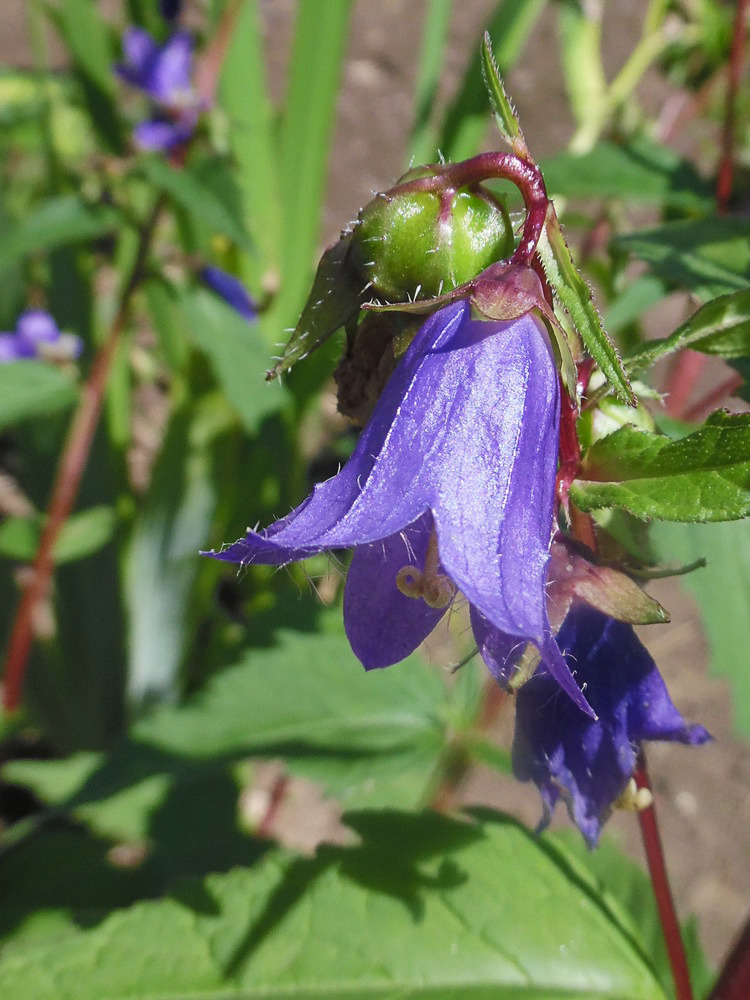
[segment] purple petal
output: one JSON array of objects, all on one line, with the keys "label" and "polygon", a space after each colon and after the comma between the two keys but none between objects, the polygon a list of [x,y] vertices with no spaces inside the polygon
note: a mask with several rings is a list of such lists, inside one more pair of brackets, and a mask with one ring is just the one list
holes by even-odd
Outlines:
[{"label": "purple petal", "polygon": [[257,310],[255,304],[244,286],[237,278],[217,267],[208,264],[201,269],[200,274],[205,283],[242,317],[251,322],[257,318]]},{"label": "purple petal", "polygon": [[153,99],[165,105],[180,104],[184,103],[186,96],[192,93],[191,82],[192,60],[192,38],[185,32],[178,31],[169,38],[150,67],[144,88]]},{"label": "purple petal", "polygon": [[418,379],[429,351],[452,336],[468,314],[468,304],[461,302],[447,307],[429,318],[420,330],[390,379],[349,461],[336,476],[315,487],[313,494],[283,520],[275,523],[261,535],[252,531],[217,556],[227,561],[277,563],[270,558],[275,552],[279,563],[295,560],[325,549],[351,547],[379,540],[396,533],[413,522],[429,508],[429,501],[419,488],[419,472],[423,462],[427,429],[420,429],[422,408],[428,402],[422,398]]},{"label": "purple petal", "polygon": [[557,638],[599,718],[596,722],[577,710],[569,699],[561,696],[557,684],[544,666],[519,690],[513,756],[514,773],[521,780],[534,780],[543,795],[545,825],[561,791],[571,815],[590,845],[594,846],[612,807],[633,774],[639,742],[646,739],[670,740],[696,745],[711,738],[703,727],[688,725],[676,709],[650,655],[642,645],[631,626],[614,620],[586,605],[573,605]]},{"label": "purple petal", "polygon": [[136,145],[143,150],[153,152],[166,152],[186,141],[191,136],[192,130],[187,131],[180,123],[171,123],[159,120],[152,120],[139,124],[133,131],[133,138]]},{"label": "purple petal", "polygon": [[33,349],[19,339],[16,334],[4,332],[0,334],[0,363],[5,363],[34,357],[34,353]]},{"label": "purple petal", "polygon": [[458,301],[432,315],[421,328],[385,388],[349,462],[338,475],[320,485],[300,507],[262,534],[250,532],[218,557],[231,561],[285,562],[323,549],[365,545],[396,534],[429,510],[433,511],[442,562],[452,580],[486,619],[498,630],[537,644],[552,673],[581,709],[591,712],[553,640],[547,617],[545,583],[552,523],[558,444],[558,378],[546,332],[538,321],[528,316],[509,323],[471,321],[468,303]]},{"label": "purple petal", "polygon": [[479,652],[484,662],[502,688],[506,688],[513,675],[516,663],[525,646],[524,640],[515,635],[510,635],[498,629],[487,620],[475,607],[470,606],[470,617],[474,638]]},{"label": "purple petal", "polygon": [[396,587],[396,574],[405,566],[411,565],[422,569],[433,526],[431,516],[426,514],[401,531],[382,540],[364,545],[356,549],[348,572],[344,595],[344,618],[347,636],[353,651],[367,669],[385,667],[403,660],[430,634],[446,612],[447,608],[432,608],[421,599],[406,597]]},{"label": "purple petal", "polygon": [[146,83],[154,63],[158,56],[159,49],[147,31],[136,26],[129,26],[123,34],[122,42],[125,61],[116,65],[115,70],[124,79],[131,84],[141,89],[146,89]]},{"label": "purple petal", "polygon": [[16,330],[18,338],[33,349],[42,343],[53,343],[59,339],[60,335],[59,328],[50,314],[41,310],[30,310],[23,313],[17,321]]}]

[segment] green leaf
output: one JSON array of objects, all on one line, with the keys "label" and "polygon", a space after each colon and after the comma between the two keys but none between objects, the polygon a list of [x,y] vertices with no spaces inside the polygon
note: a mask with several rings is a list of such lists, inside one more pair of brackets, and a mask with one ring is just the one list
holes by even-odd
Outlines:
[{"label": "green leaf", "polygon": [[672,562],[691,562],[704,556],[708,562],[704,569],[681,578],[681,582],[697,599],[710,648],[710,665],[712,673],[729,680],[732,690],[731,705],[736,732],[750,742],[750,675],[747,662],[747,652],[750,647],[750,617],[739,612],[745,595],[750,593],[750,533],[745,522],[699,525],[685,524],[658,524],[653,526],[653,540],[663,558]]},{"label": "green leaf", "polygon": [[287,397],[286,390],[279,382],[268,384],[264,379],[269,360],[266,344],[256,324],[248,322],[217,296],[204,289],[189,290],[182,298],[182,305],[194,342],[208,358],[217,380],[230,403],[248,431],[256,431],[265,415],[284,407]]},{"label": "green leaf", "polygon": [[622,402],[635,404],[635,398],[616,349],[603,330],[600,318],[592,298],[591,290],[576,267],[554,211],[550,209],[547,214],[547,220],[537,247],[547,279],[570,316],[587,349]]},{"label": "green leaf", "polygon": [[602,12],[600,7],[584,3],[580,0],[570,0],[557,6],[561,45],[561,56],[570,105],[578,125],[578,131],[573,140],[579,152],[586,149],[601,129],[607,110],[607,85],[602,62]]},{"label": "green leaf", "polygon": [[350,650],[337,611],[326,618],[335,634],[281,633],[273,648],[249,650],[237,664],[221,673],[182,707],[164,706],[136,725],[127,741],[106,758],[83,754],[64,761],[25,761],[8,763],[7,779],[28,783],[54,805],[66,807],[100,834],[126,839],[160,839],[189,822],[192,806],[187,802],[169,832],[154,826],[164,804],[179,797],[186,781],[196,783],[208,770],[215,778],[217,768],[227,774],[232,764],[253,755],[262,758],[283,756],[288,770],[321,783],[326,791],[349,806],[376,805],[415,806],[425,793],[446,741],[446,689],[439,674],[414,656],[391,671],[365,672]]},{"label": "green leaf", "polygon": [[672,441],[669,437],[643,432],[626,426],[595,443],[585,455],[586,480],[576,480],[571,489],[571,497],[580,509],[588,512],[609,507],[622,508],[642,519],[696,522],[730,520],[750,515],[750,415],[717,412],[710,416],[702,427],[680,440]]},{"label": "green leaf", "polygon": [[616,247],[630,253],[649,264],[655,273],[674,285],[688,289],[693,294],[703,301],[750,286],[750,244],[746,220],[726,217],[714,217],[703,219],[668,223],[652,229],[640,231],[617,237],[614,242]]},{"label": "green leaf", "polygon": [[287,371],[298,361],[308,356],[358,313],[363,299],[362,288],[364,279],[351,267],[346,266],[351,244],[351,235],[346,235],[328,247],[321,257],[310,293],[290,339],[272,370],[274,377]]},{"label": "green leaf", "polygon": [[[110,540],[115,527],[115,515],[112,507],[100,505],[70,516],[63,525],[54,550],[54,562],[59,565],[85,557],[96,551]],[[41,532],[41,522],[39,518],[7,518],[0,526],[0,556],[26,562],[33,560],[37,550]]]},{"label": "green leaf", "polygon": [[626,145],[600,141],[590,152],[580,155],[565,151],[541,163],[547,189],[551,196],[560,195],[576,198],[623,198],[629,201],[651,202],[685,210],[710,210],[713,204],[713,192],[710,184],[699,175],[692,164],[673,151],[643,136],[632,138]]},{"label": "green leaf", "polygon": [[243,219],[246,225],[252,220],[259,254],[247,257],[244,263],[254,282],[259,284],[265,271],[279,268],[281,219],[276,122],[267,90],[264,38],[257,0],[247,0],[239,7],[219,79],[219,101],[228,118],[229,126],[228,138],[235,168],[235,177],[243,200]]},{"label": "green leaf", "polygon": [[[445,118],[433,144],[432,160],[439,149],[448,161],[459,161],[474,155],[478,150],[487,129],[487,92],[483,80],[481,55],[478,51],[466,73],[460,90],[446,112]],[[537,20],[547,4],[547,0],[501,0],[494,7],[494,12],[487,29],[492,40],[495,60],[501,74],[507,74],[518,59]]]},{"label": "green leaf", "polygon": [[584,880],[549,854],[536,838],[506,817],[485,812],[473,824],[433,814],[413,815],[388,812],[350,814],[348,821],[361,840],[356,847],[322,847],[314,859],[298,859],[277,851],[253,867],[182,884],[162,902],[146,902],[112,915],[95,928],[8,946],[0,962],[0,990],[32,1000],[99,997],[115,1000],[191,997],[212,1000],[223,998],[340,998],[469,1000],[475,998],[630,1000],[666,1000],[658,979],[618,918],[596,898]]},{"label": "green leaf", "polygon": [[637,352],[626,359],[628,371],[632,374],[643,372],[661,358],[680,349],[688,348],[708,354],[734,359],[750,355],[750,288],[713,299],[700,308],[669,337],[644,344]]},{"label": "green leaf", "polygon": [[182,208],[199,219],[215,233],[226,236],[242,249],[251,252],[253,245],[241,219],[219,196],[208,181],[188,168],[176,169],[161,157],[149,156],[139,159],[136,170],[141,173],[158,189],[164,192]]},{"label": "green leaf", "polygon": [[201,434],[200,415],[183,408],[173,415],[153,471],[147,495],[136,522],[126,558],[125,589],[129,615],[129,646],[128,687],[131,700],[137,702],[174,694],[178,669],[194,632],[189,599],[191,589],[202,566],[197,554],[209,534],[217,500],[217,486],[211,474],[211,435]]},{"label": "green leaf", "polygon": [[415,117],[407,157],[407,165],[426,163],[434,157],[434,140],[431,119],[443,67],[445,46],[451,24],[452,0],[429,0],[423,25],[421,46],[414,100]]},{"label": "green leaf", "polygon": [[[563,830],[551,835],[545,834],[543,840],[547,848],[556,856],[574,866],[573,871],[582,878],[590,878],[593,892],[632,935],[632,939],[650,959],[666,994],[671,997],[674,989],[672,973],[652,884],[646,872],[623,854],[613,841],[605,837],[593,851],[587,848],[577,832]],[[714,979],[698,942],[694,923],[691,919],[682,928],[683,943],[685,947],[694,994],[698,997],[707,996]]]},{"label": "green leaf", "polygon": [[0,270],[30,254],[72,243],[78,243],[99,238],[113,230],[118,223],[118,214],[109,208],[88,205],[75,195],[62,195],[43,202],[9,230],[0,241]]},{"label": "green leaf", "polygon": [[81,68],[102,92],[112,94],[115,88],[112,52],[105,23],[96,7],[87,0],[61,0],[59,26],[71,53]]},{"label": "green leaf", "polygon": [[328,167],[332,132],[352,4],[351,0],[327,0],[324,4],[311,0],[303,0],[298,6],[285,105],[280,125],[280,172],[282,212],[281,266],[281,288],[272,315],[280,328],[288,327],[296,321],[310,279],[319,237],[319,228],[325,178]]},{"label": "green leaf", "polygon": [[660,302],[667,295],[663,281],[652,274],[646,273],[632,280],[628,280],[622,290],[611,299],[607,306],[604,316],[604,328],[612,333],[617,333],[638,320],[644,313],[648,309]]},{"label": "green leaf", "polygon": [[7,427],[26,419],[47,415],[71,406],[77,398],[77,385],[67,373],[47,363],[36,360],[0,364],[0,427]]},{"label": "green leaf", "polygon": [[121,154],[123,144],[118,109],[115,102],[116,80],[113,70],[114,60],[110,33],[98,5],[92,4],[87,0],[61,0],[58,5],[45,4],[46,13],[61,35],[83,92],[81,102],[86,109],[87,114],[107,146],[113,152]]}]

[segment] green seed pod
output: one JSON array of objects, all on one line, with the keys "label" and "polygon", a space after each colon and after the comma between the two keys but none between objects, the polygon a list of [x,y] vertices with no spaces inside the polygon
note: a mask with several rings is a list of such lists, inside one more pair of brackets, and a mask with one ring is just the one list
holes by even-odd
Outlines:
[{"label": "green seed pod", "polygon": [[[439,191],[382,192],[362,210],[352,236],[351,260],[366,282],[372,282],[372,295],[393,302],[434,297],[470,280],[491,264],[511,255],[513,248],[513,230],[507,211],[502,203],[487,190],[478,185],[471,188]],[[426,174],[421,171],[406,176],[401,183]]]}]

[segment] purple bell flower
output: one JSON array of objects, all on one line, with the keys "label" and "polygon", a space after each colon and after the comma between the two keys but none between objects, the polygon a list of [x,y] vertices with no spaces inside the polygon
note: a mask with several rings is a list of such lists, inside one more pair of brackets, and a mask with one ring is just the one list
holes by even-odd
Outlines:
[{"label": "purple bell flower", "polygon": [[80,355],[82,348],[82,341],[76,335],[62,333],[50,314],[42,310],[28,310],[19,316],[15,331],[0,333],[0,363],[39,358],[54,360],[72,360]]},{"label": "purple bell flower", "polygon": [[136,144],[144,150],[166,152],[187,141],[194,131],[202,105],[192,86],[192,39],[186,32],[176,31],[163,46],[159,46],[144,29],[132,26],[125,30],[123,38],[124,61],[114,67],[121,78],[150,97],[157,107],[157,113],[152,119],[137,126],[133,133]]},{"label": "purple bell flower", "polygon": [[450,304],[426,320],[388,382],[350,460],[336,476],[319,485],[300,506],[262,532],[248,531],[245,537],[212,556],[225,561],[279,565],[331,549],[351,546],[355,549],[344,592],[344,623],[353,650],[367,669],[388,666],[410,654],[444,616],[458,589],[469,600],[478,645],[489,649],[488,634],[500,645],[536,644],[549,671],[578,707],[591,711],[552,635],[547,615],[545,584],[553,521],[559,421],[559,384],[547,334],[541,322],[530,314],[509,322],[472,321],[467,301]]},{"label": "purple bell flower", "polygon": [[640,743],[645,740],[666,740],[699,745],[712,738],[702,726],[688,725],[675,707],[654,662],[630,625],[616,620],[578,601],[573,605],[556,637],[599,719],[595,721],[580,712],[560,692],[546,665],[542,664],[531,679],[520,688],[517,697],[513,761],[514,773],[519,780],[536,782],[545,808],[541,828],[547,825],[560,795],[589,845],[594,847],[615,802],[624,793],[634,771]]},{"label": "purple bell flower", "polygon": [[245,287],[236,277],[213,265],[206,265],[199,272],[203,281],[233,309],[241,316],[249,322],[253,322],[257,317],[257,307]]}]

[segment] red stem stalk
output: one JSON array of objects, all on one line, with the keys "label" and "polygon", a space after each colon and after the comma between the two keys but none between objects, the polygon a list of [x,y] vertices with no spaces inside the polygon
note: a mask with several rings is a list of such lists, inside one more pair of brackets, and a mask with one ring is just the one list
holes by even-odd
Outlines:
[{"label": "red stem stalk", "polygon": [[[652,805],[638,813],[643,843],[675,987],[676,1000],[694,1000],[685,952],[668,876],[655,809]],[[651,790],[645,757],[641,750],[634,776],[638,787]]]},{"label": "red stem stalk", "polygon": [[16,613],[9,640],[3,678],[2,705],[7,714],[16,711],[20,705],[26,668],[33,638],[33,622],[35,609],[48,594],[55,564],[54,548],[62,527],[71,513],[87,463],[102,408],[108,377],[127,318],[132,297],[140,281],[150,243],[163,202],[160,197],[143,229],[133,266],[121,294],[120,303],[105,340],[95,358],[81,394],[80,402],[72,420],[57,472],[44,526],[28,583],[24,589]]},{"label": "red stem stalk", "polygon": [[745,925],[735,943],[709,996],[708,1000],[746,1000],[750,995],[750,919]]}]

